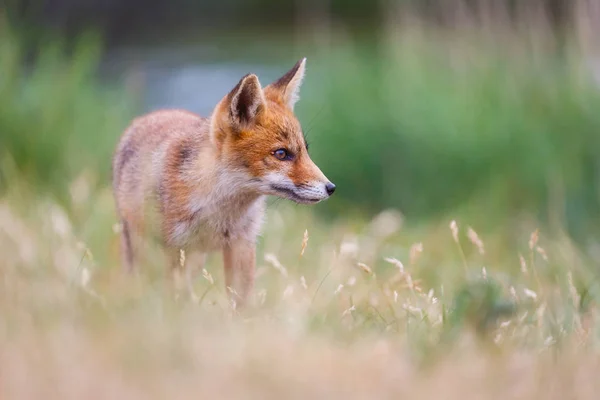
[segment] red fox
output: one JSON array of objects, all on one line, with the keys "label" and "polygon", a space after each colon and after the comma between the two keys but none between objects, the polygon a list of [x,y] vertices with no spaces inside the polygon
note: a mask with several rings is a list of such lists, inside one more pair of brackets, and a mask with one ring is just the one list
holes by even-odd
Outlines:
[{"label": "red fox", "polygon": [[255,243],[262,223],[266,196],[272,195],[304,204],[318,203],[332,195],[336,187],[311,160],[301,126],[293,111],[305,72],[306,57],[280,78],[263,89],[256,74],[245,75],[229,93],[222,98],[208,119],[184,110],[159,110],[136,118],[124,132],[117,146],[112,165],[115,202],[121,225],[121,253],[125,270],[133,271],[136,258],[136,238],[155,230],[171,261],[170,271],[175,274],[179,267],[179,250],[206,252],[221,250],[223,255],[225,283],[238,307],[246,302],[253,289],[255,266]]}]

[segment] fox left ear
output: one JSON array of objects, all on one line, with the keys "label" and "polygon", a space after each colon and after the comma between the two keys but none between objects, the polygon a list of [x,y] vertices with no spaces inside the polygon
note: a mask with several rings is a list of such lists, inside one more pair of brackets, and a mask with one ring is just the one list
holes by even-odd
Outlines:
[{"label": "fox left ear", "polygon": [[299,90],[303,80],[305,73],[306,58],[303,58],[297,62],[292,69],[276,81],[267,86],[266,90],[273,91],[279,96],[281,101],[293,110],[295,104],[299,99]]},{"label": "fox left ear", "polygon": [[253,74],[248,74],[242,78],[236,87],[232,90],[228,96],[231,116],[237,125],[247,125],[252,123],[265,106],[264,94],[257,76]]}]

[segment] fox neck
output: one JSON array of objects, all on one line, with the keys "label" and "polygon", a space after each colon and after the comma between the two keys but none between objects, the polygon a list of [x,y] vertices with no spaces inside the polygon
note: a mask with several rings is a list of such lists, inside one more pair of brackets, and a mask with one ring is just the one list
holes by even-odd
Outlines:
[{"label": "fox neck", "polygon": [[229,165],[219,157],[215,148],[211,147],[195,161],[194,171],[201,171],[201,175],[194,177],[191,182],[190,210],[194,213],[199,213],[207,215],[217,214],[221,215],[226,214],[232,218],[239,217],[246,214],[257,202],[262,203],[265,196],[258,192],[253,184],[252,179],[248,174]]}]

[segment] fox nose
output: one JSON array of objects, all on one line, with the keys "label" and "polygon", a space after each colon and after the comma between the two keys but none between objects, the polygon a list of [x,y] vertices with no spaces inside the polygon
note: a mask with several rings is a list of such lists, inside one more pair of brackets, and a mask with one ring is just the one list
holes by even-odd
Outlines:
[{"label": "fox nose", "polygon": [[330,196],[335,192],[336,186],[336,185],[331,182],[328,182],[326,185],[326,190],[329,196]]}]

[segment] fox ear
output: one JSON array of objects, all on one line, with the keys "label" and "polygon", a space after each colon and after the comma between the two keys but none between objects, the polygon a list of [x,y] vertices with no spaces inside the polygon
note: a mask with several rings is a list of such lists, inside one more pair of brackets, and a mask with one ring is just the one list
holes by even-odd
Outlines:
[{"label": "fox ear", "polygon": [[276,92],[280,98],[289,108],[293,110],[295,104],[299,99],[299,90],[303,80],[305,73],[306,58],[303,58],[297,62],[292,69],[276,81],[269,85],[269,88]]},{"label": "fox ear", "polygon": [[248,125],[253,123],[257,115],[261,112],[265,105],[264,93],[257,76],[252,73],[243,77],[229,95],[230,101],[230,113],[233,120],[237,125]]}]

